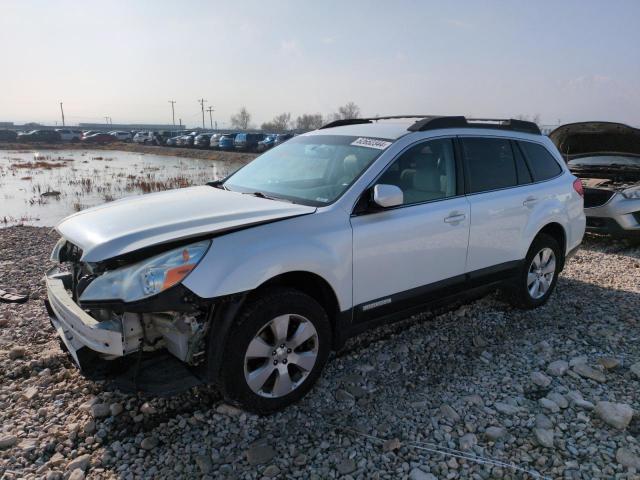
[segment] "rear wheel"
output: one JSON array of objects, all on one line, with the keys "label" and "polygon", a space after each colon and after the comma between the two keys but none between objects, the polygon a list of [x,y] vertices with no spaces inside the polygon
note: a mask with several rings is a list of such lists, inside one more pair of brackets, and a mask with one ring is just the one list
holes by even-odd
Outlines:
[{"label": "rear wheel", "polygon": [[293,289],[278,288],[266,291],[258,297],[248,302],[243,309],[225,344],[220,382],[226,399],[248,410],[260,413],[268,413],[282,408],[298,400],[309,391],[319,376],[327,360],[330,351],[331,331],[327,313],[314,299],[303,293]]},{"label": "rear wheel", "polygon": [[548,234],[539,234],[532,244],[526,257],[523,265],[515,280],[505,288],[506,297],[507,301],[518,308],[533,309],[546,303],[556,286],[563,253],[556,239]]}]

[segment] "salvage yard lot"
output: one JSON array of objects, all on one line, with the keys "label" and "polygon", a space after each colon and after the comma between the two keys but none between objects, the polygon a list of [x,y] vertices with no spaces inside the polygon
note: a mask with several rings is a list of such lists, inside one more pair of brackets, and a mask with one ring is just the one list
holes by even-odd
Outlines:
[{"label": "salvage yard lot", "polygon": [[[427,314],[362,335],[349,343],[346,350],[331,360],[318,385],[303,401],[277,414],[261,417],[241,412],[222,403],[214,388],[198,387],[169,399],[127,394],[84,379],[62,351],[44,310],[42,276],[55,240],[47,228],[13,227],[0,230],[0,284],[31,292],[31,300],[23,305],[0,304],[0,478],[62,478],[78,468],[92,478],[192,478],[204,475],[210,478],[432,478],[535,478],[536,473],[549,478],[638,478],[640,455],[640,372],[631,366],[640,361],[640,247],[589,236],[561,276],[556,293],[547,305],[531,312],[516,311],[492,295],[429,319]],[[629,405],[635,416],[607,419],[601,400]],[[486,464],[488,457],[522,469]]]}]

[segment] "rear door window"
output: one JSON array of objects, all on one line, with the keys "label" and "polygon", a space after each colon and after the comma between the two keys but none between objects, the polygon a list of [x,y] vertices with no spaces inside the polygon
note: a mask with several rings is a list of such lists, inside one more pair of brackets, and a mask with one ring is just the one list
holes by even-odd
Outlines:
[{"label": "rear door window", "polygon": [[562,171],[562,170],[558,163],[548,150],[542,145],[530,142],[522,141],[518,141],[518,143],[524,153],[533,176],[534,181],[543,181],[558,176]]},{"label": "rear door window", "polygon": [[466,177],[469,193],[476,193],[512,187],[518,185],[517,170],[511,145],[509,139],[465,137],[461,139]]}]

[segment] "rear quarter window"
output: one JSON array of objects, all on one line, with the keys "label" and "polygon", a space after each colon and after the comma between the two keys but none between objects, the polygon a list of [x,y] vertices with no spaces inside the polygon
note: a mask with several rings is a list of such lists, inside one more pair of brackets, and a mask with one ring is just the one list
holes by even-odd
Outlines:
[{"label": "rear quarter window", "polygon": [[529,184],[533,182],[533,178],[529,168],[525,160],[522,152],[520,148],[515,144],[513,144],[513,151],[516,163],[518,182],[520,185]]},{"label": "rear quarter window", "polygon": [[558,176],[562,171],[561,167],[549,151],[542,145],[530,142],[519,141],[517,142],[524,154],[532,174],[534,181],[543,181]]}]

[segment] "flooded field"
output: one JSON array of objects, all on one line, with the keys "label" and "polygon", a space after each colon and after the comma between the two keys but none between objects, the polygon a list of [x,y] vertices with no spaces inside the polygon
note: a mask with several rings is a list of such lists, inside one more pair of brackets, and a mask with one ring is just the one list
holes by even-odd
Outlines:
[{"label": "flooded field", "polygon": [[127,196],[203,184],[226,176],[242,166],[245,160],[233,158],[228,161],[219,161],[192,159],[118,151],[92,150],[81,150],[31,151],[0,151],[0,227],[20,224],[40,226],[53,226],[64,217],[78,211]]}]

